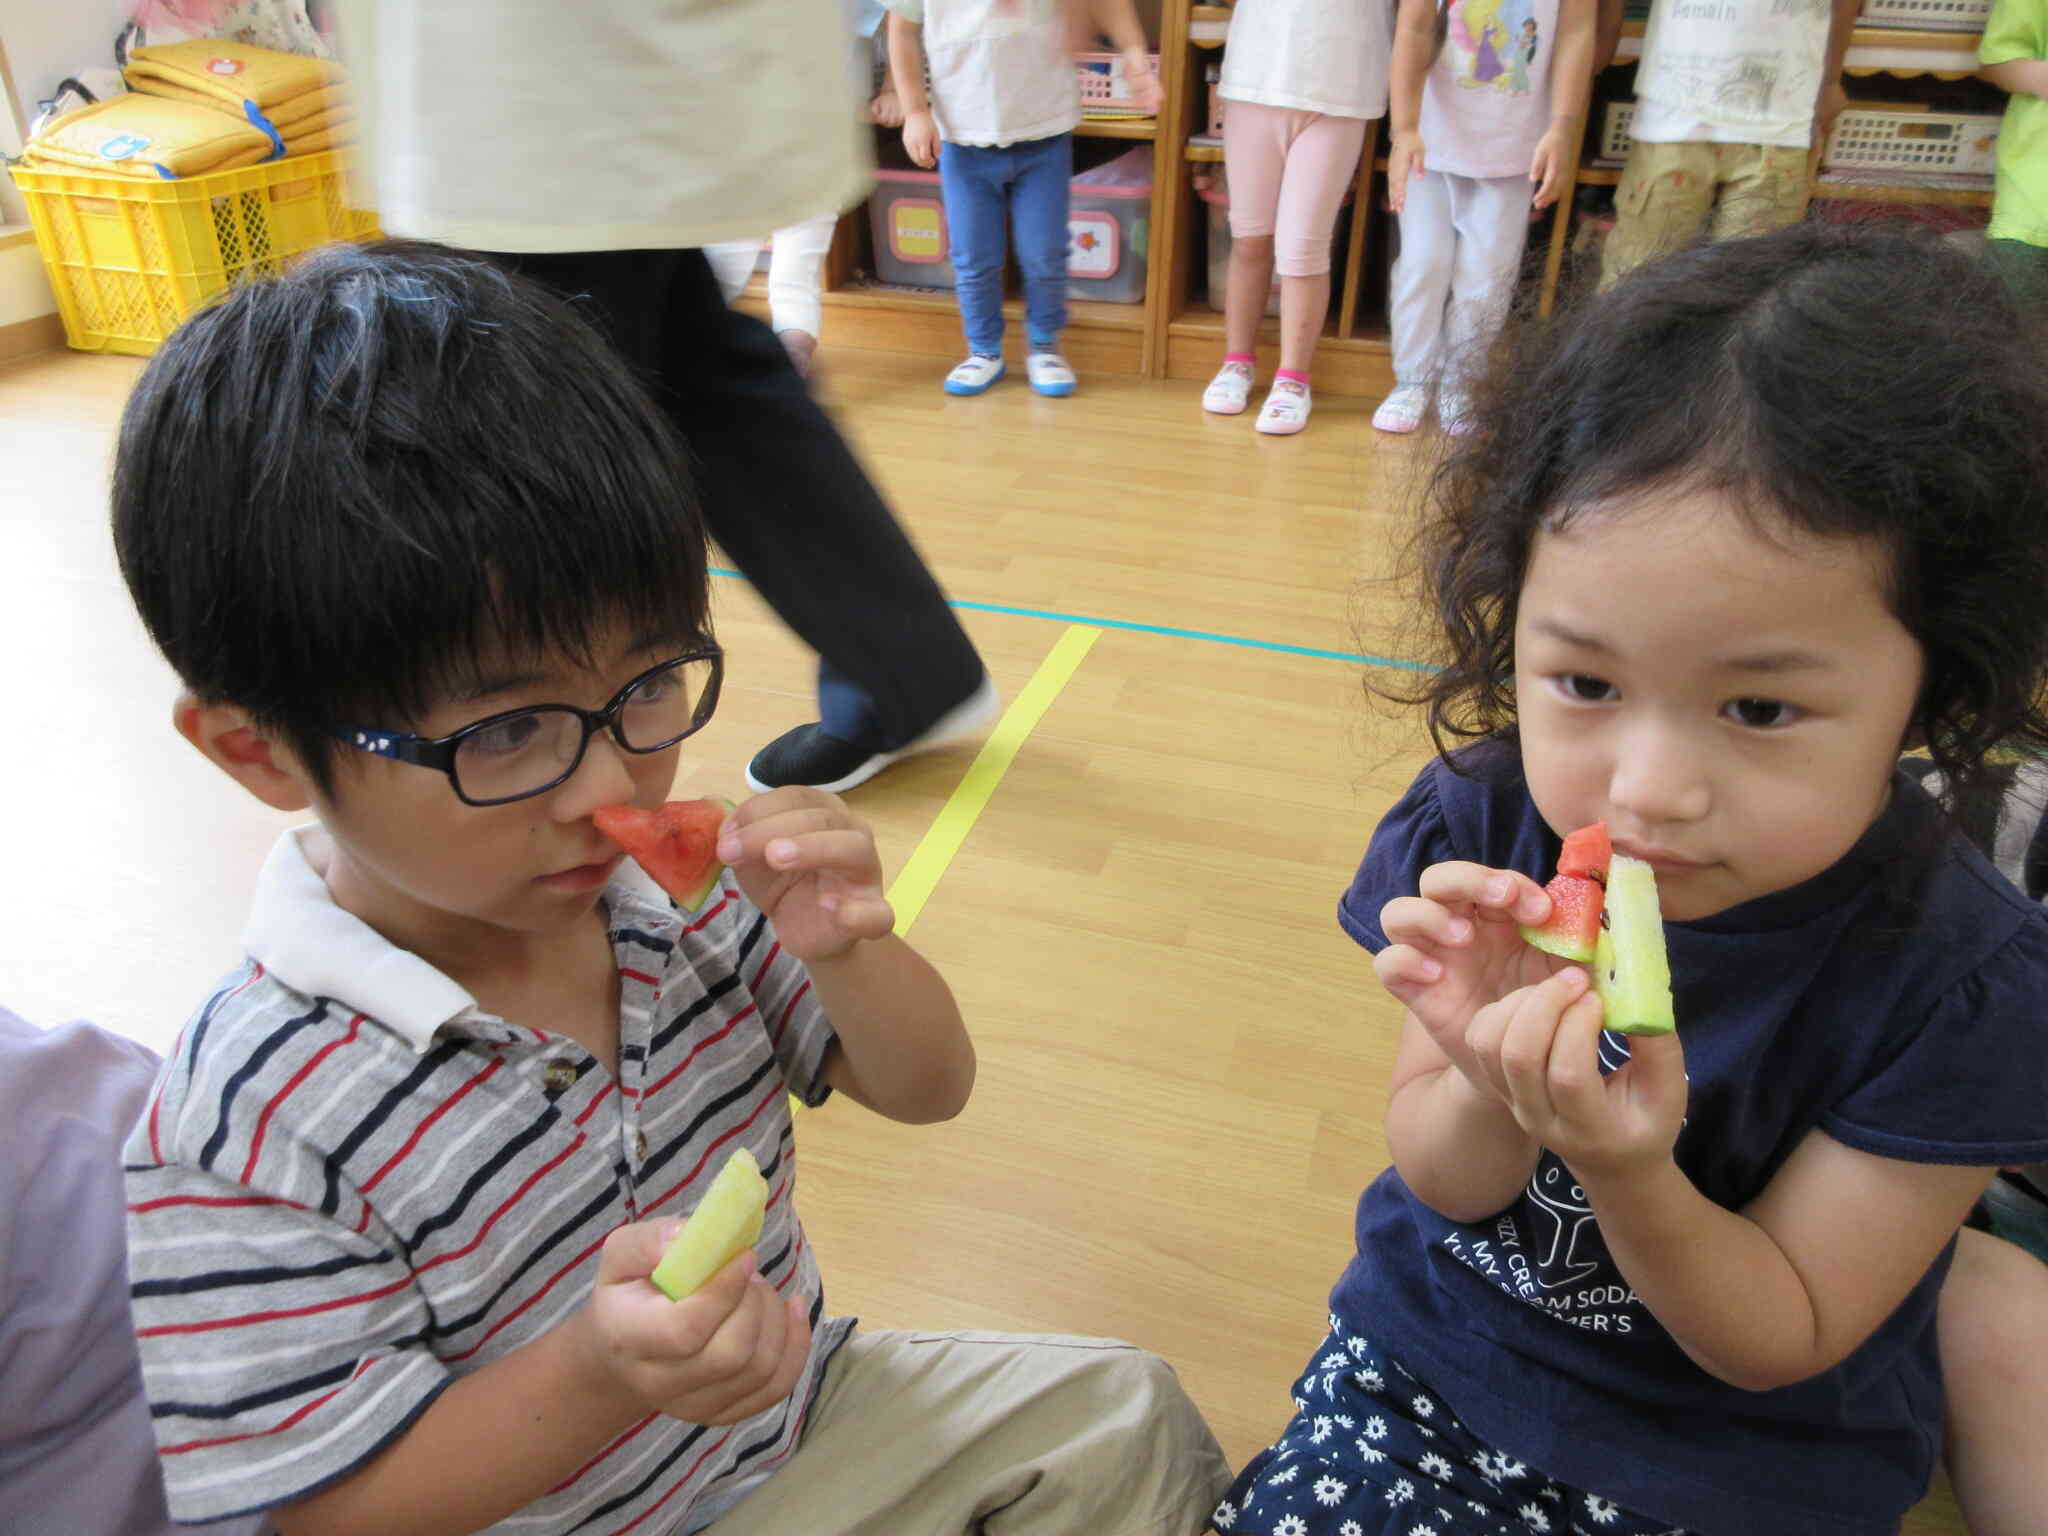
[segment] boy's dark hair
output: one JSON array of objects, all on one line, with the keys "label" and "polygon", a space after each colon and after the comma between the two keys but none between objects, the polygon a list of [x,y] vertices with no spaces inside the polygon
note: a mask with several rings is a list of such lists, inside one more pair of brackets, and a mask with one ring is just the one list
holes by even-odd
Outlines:
[{"label": "boy's dark hair", "polygon": [[686,643],[709,634],[706,551],[681,442],[621,359],[566,303],[483,259],[432,244],[392,241],[320,249],[279,277],[238,287],[179,327],[150,362],[123,414],[113,485],[113,535],[121,568],[144,624],[188,688],[208,703],[234,703],[286,741],[324,792],[331,792],[336,725],[403,728],[495,649],[584,661],[609,626]]},{"label": "boy's dark hair", "polygon": [[1890,552],[1888,601],[1926,653],[1926,678],[1911,727],[1954,793],[1971,783],[1992,747],[2048,748],[2042,689],[2048,670],[2048,345],[1985,268],[1939,238],[1906,232],[1802,223],[1769,235],[1694,248],[1643,267],[1567,316],[1515,326],[1497,349],[1471,414],[1480,426],[1435,469],[1412,554],[1426,598],[1422,652],[1443,668],[1415,683],[1368,685],[1384,697],[1424,705],[1437,749],[1514,729],[1513,643],[1519,593],[1536,536],[1611,498],[1661,489],[1718,491],[1732,497],[1762,534],[1870,537]]}]

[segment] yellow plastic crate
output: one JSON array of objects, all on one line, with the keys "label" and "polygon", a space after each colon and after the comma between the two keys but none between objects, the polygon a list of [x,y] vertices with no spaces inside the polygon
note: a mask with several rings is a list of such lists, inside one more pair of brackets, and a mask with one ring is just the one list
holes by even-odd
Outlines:
[{"label": "yellow plastic crate", "polygon": [[334,240],[375,238],[376,215],[346,205],[347,152],[325,151],[244,168],[172,180],[152,181],[15,167],[11,173],[25,200],[70,346],[77,349],[148,355],[185,318],[239,278],[276,274],[296,255]]}]

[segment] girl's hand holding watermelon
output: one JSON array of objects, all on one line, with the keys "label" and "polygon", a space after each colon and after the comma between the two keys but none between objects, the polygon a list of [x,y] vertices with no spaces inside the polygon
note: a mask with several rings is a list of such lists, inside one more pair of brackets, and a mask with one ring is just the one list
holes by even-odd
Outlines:
[{"label": "girl's hand holding watermelon", "polygon": [[881,863],[869,825],[851,813],[837,796],[802,786],[788,786],[751,799],[731,812],[720,832],[716,853],[732,870],[744,893],[769,918],[784,949],[807,964],[841,957],[862,941],[882,938],[891,932],[895,914],[883,894]]},{"label": "girl's hand holding watermelon", "polygon": [[1603,1077],[1599,1050],[1604,1011],[1584,968],[1564,963],[1552,977],[1518,990],[1476,1013],[1465,1037],[1476,1066],[1523,1131],[1563,1160],[1584,1185],[1667,1166],[1686,1111],[1687,1085],[1682,1048],[1675,1033],[1631,1037],[1629,1062]]},{"label": "girl's hand holding watermelon", "polygon": [[1445,862],[1423,871],[1417,896],[1390,900],[1380,912],[1381,927],[1390,942],[1373,960],[1380,983],[1406,1007],[1441,1052],[1482,1097],[1505,1101],[1493,1075],[1477,1062],[1468,1037],[1479,1011],[1568,967],[1569,963],[1526,944],[1518,926],[1541,923],[1550,916],[1550,900],[1541,886],[1521,874],[1465,862]]}]

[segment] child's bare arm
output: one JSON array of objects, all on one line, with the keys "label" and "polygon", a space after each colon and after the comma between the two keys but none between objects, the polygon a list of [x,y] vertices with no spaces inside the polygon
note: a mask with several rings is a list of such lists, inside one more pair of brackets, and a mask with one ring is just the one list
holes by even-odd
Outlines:
[{"label": "child's bare arm", "polygon": [[734,810],[717,849],[749,896],[770,919],[782,949],[803,962],[838,1042],[825,1074],[830,1085],[891,1119],[920,1124],[952,1117],[966,1103],[975,1075],[975,1055],[951,992],[936,970],[892,932],[894,915],[883,893],[881,868],[871,829],[835,796],[804,787],[786,787],[758,797]]},{"label": "child's bare arm", "polygon": [[1538,183],[1533,202],[1539,208],[1548,206],[1558,197],[1572,162],[1577,156],[1590,94],[1598,16],[1598,0],[1561,0],[1558,13],[1558,40],[1552,57],[1550,79],[1551,117],[1532,159],[1531,179]]},{"label": "child's bare arm", "polygon": [[1463,1223],[1477,1222],[1508,1207],[1527,1185],[1537,1165],[1541,1146],[1519,1126],[1505,1103],[1479,1089],[1434,1045],[1427,1030],[1411,1013],[1405,1017],[1383,1126],[1394,1165],[1416,1197],[1448,1219]]},{"label": "child's bare arm", "polygon": [[1511,1107],[1517,1124],[1566,1163],[1598,1219],[1602,1241],[1642,1302],[1700,1368],[1737,1387],[1758,1392],[1801,1381],[1839,1364],[1894,1310],[1960,1225],[1993,1170],[1912,1163],[1856,1151],[1817,1130],[1808,1133],[1760,1195],[1738,1212],[1707,1199],[1678,1165],[1673,1152],[1687,1107],[1682,1034],[1632,1037],[1628,1063],[1608,1075],[1600,1069],[1601,1008],[1578,974],[1562,972],[1482,1011],[1472,1029],[1477,1069]]},{"label": "child's bare arm", "polygon": [[1095,25],[1121,55],[1124,63],[1126,82],[1138,107],[1156,115],[1163,107],[1163,91],[1151,64],[1148,43],[1133,0],[1094,0],[1093,11]]},{"label": "child's bare arm", "polygon": [[1593,46],[1592,71],[1596,74],[1614,62],[1625,17],[1625,0],[1596,0],[1596,22]]},{"label": "child's bare arm", "polygon": [[1398,0],[1390,67],[1388,204],[1398,213],[1403,210],[1410,180],[1426,171],[1426,149],[1418,128],[1424,83],[1436,56],[1436,0]]},{"label": "child's bare arm", "polygon": [[976,1057],[957,1005],[945,981],[926,960],[901,939],[892,935],[861,945],[840,959],[812,964],[810,970],[817,995],[833,1025],[838,1044],[825,1071],[830,1085],[873,1111],[904,1123],[928,1123],[950,1118],[964,1108],[975,1080]]},{"label": "child's bare arm", "polygon": [[1795,1383],[1833,1367],[1867,1339],[1919,1280],[1957,1230],[1992,1176],[1992,1169],[1909,1163],[1856,1151],[1817,1130],[1809,1132],[1761,1195],[1741,1212],[1730,1211],[1703,1196],[1669,1157],[1633,1173],[1570,1164],[1596,1214],[1605,1245],[1639,1297],[1697,1365],[1735,1386],[1758,1391]]},{"label": "child's bare arm", "polygon": [[811,1336],[800,1304],[782,1299],[757,1273],[751,1251],[734,1260],[692,1297],[672,1303],[647,1281],[674,1222],[645,1222],[618,1229],[607,1239],[593,1296],[569,1321],[447,1387],[398,1440],[354,1474],[273,1514],[282,1536],[351,1536],[371,1530],[383,1536],[453,1536],[490,1527],[569,1479],[612,1439],[652,1412],[712,1425],[741,1422],[788,1396],[802,1372]]},{"label": "child's bare arm", "polygon": [[892,10],[887,17],[887,37],[891,79],[903,113],[903,141],[907,153],[916,164],[928,169],[937,164],[939,138],[926,87],[926,69],[921,25]]},{"label": "child's bare arm", "polygon": [[1526,1183],[1539,1156],[1540,1143],[1519,1125],[1480,1056],[1490,1028],[1488,1009],[1553,975],[1565,964],[1523,942],[1518,924],[1543,922],[1551,912],[1547,893],[1523,875],[1452,860],[1423,870],[1417,895],[1388,902],[1379,915],[1388,944],[1374,959],[1375,975],[1408,1012],[1388,1098],[1387,1135],[1396,1166],[1419,1198],[1453,1220],[1477,1220],[1504,1208]]},{"label": "child's bare arm", "polygon": [[2015,59],[1984,66],[1979,70],[1980,78],[2012,94],[2025,94],[2048,99],[2048,59]]}]

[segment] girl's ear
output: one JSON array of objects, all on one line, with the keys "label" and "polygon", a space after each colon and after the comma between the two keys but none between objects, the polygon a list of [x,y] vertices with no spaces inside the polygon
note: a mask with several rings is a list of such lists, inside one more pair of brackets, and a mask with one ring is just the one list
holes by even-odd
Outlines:
[{"label": "girl's ear", "polygon": [[233,705],[204,703],[186,691],[178,696],[173,707],[173,726],[207,758],[265,804],[283,811],[302,811],[312,804],[304,769],[294,755],[275,736],[254,725],[245,710]]}]

